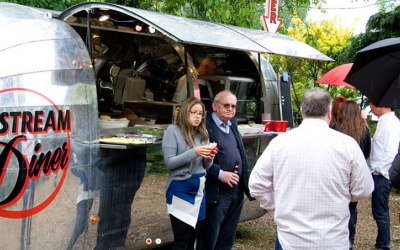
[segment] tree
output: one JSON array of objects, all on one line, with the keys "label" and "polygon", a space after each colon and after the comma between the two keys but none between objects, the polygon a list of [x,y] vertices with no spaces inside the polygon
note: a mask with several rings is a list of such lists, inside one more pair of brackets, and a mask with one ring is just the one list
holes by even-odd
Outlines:
[{"label": "tree", "polygon": [[[46,0],[6,0],[3,2],[7,2],[14,3],[29,6],[58,11],[62,11],[74,5],[89,1],[81,0],[62,0],[58,1]],[[133,7],[145,9],[157,8],[157,3],[162,2],[162,0],[155,1],[149,0],[106,0],[108,1],[103,0],[99,0],[95,2],[106,2]]]},{"label": "tree", "polygon": [[[234,25],[248,28],[261,29],[260,16],[264,14],[265,6],[264,7],[265,1],[259,0],[227,0],[223,1],[219,0],[164,0],[161,12],[198,19]],[[281,32],[285,33],[286,28],[290,26],[290,18],[295,15],[299,16],[304,20],[311,3],[318,5],[326,0],[280,0],[280,16],[283,20],[283,25]]]},{"label": "tree", "polygon": [[351,37],[350,42],[346,48],[343,54],[340,59],[342,61],[353,61],[357,51],[365,47],[374,42],[387,38],[396,37],[400,37],[400,5],[386,12],[382,7],[379,12],[369,18],[367,24],[365,33],[362,33],[358,35]]},{"label": "tree", "polygon": [[87,1],[71,0],[73,1],[65,0],[58,1],[44,0],[6,0],[3,2],[7,2],[19,4],[29,6],[46,9],[60,11],[62,11],[71,6],[77,4],[81,2],[85,2]]},{"label": "tree", "polygon": [[[350,29],[337,28],[334,21],[324,21],[319,24],[313,22],[305,23],[298,17],[294,17],[291,22],[293,26],[287,29],[288,35],[309,44],[313,44],[313,47],[332,58],[335,59],[341,55],[349,40],[351,33]],[[332,62],[326,62],[278,56],[279,55],[271,55],[271,61],[277,71],[281,72],[285,70],[289,72],[293,83],[292,90],[293,108],[294,112],[298,112],[302,95],[307,89],[318,85],[315,81],[328,71],[339,64],[336,61]],[[359,94],[355,89],[344,87],[338,87],[322,84],[318,86],[328,90],[333,97],[341,95],[355,100]]]}]

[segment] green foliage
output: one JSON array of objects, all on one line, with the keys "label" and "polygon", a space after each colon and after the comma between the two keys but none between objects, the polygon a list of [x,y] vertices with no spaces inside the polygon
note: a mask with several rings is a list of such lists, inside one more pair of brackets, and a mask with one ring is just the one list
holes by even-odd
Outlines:
[{"label": "green foliage", "polygon": [[[352,99],[357,99],[360,94],[357,90],[345,87],[339,87],[322,84],[318,85],[315,81],[319,79],[324,74],[331,69],[339,65],[339,62],[326,62],[311,60],[305,60],[296,58],[273,55],[271,61],[275,70],[280,73],[287,69],[292,79],[292,92],[293,108],[296,118],[300,119],[298,113],[301,100],[303,93],[308,89],[317,86],[327,89],[333,98],[340,95]],[[337,28],[334,22],[328,21],[324,21],[320,23],[316,23],[310,22],[306,24],[298,17],[294,17],[291,22],[294,26],[287,29],[288,35],[306,43],[332,58],[335,59],[341,55],[349,40],[351,34],[349,29]]]},{"label": "green foliage", "polygon": [[376,121],[372,121],[371,118],[371,116],[368,116],[367,120],[368,126],[370,130],[371,137],[373,136],[376,130],[377,124],[377,122]]},{"label": "green foliage", "polygon": [[[58,11],[62,11],[74,5],[85,2],[89,2],[91,1],[79,0],[61,0],[57,1],[49,0],[6,0],[2,2],[7,2],[19,4],[29,6]],[[111,3],[133,7],[145,9],[157,9],[158,4],[164,1],[140,0],[99,0],[95,2],[106,2]]]},{"label": "green foliage", "polygon": [[[291,76],[293,83],[292,88],[293,108],[296,113],[299,109],[299,105],[302,95],[306,89],[316,86],[315,81],[330,69],[340,64],[353,61],[355,52],[371,43],[384,38],[400,36],[400,7],[392,8],[394,0],[378,0],[381,11],[375,15],[371,16],[365,33],[350,37],[350,31],[337,28],[334,22],[324,22],[317,24],[305,21],[311,3],[317,6],[327,1],[323,0],[280,0],[279,16],[283,22],[279,32],[291,36],[312,46],[335,60],[335,62],[324,62],[277,56],[271,56],[271,60],[277,73],[287,70]],[[262,29],[259,17],[265,13],[265,1],[255,0],[106,0],[96,0],[100,2],[107,2],[144,9],[160,11],[164,13],[210,21],[258,29]],[[62,0],[58,1],[46,0],[6,0],[6,1],[25,5],[61,11],[78,3],[87,2],[80,0]],[[331,93],[332,97],[340,95],[357,100],[359,95],[358,91],[351,88],[320,85]]]},{"label": "green foliage", "polygon": [[165,167],[162,151],[160,144],[159,146],[156,146],[148,148],[146,156],[147,157],[146,174],[148,174],[167,175],[168,174],[166,166]]},{"label": "green foliage", "polygon": [[165,166],[162,151],[161,144],[160,142],[163,137],[164,130],[163,129],[153,128],[144,126],[142,127],[135,127],[135,133],[140,134],[147,134],[152,135],[157,137],[157,139],[156,144],[148,148],[146,156],[147,156],[146,174],[168,175],[167,174],[167,170]]},{"label": "green foliage", "polygon": [[161,139],[163,136],[164,130],[162,129],[148,127],[144,126],[145,127],[135,127],[135,129],[136,133],[141,134],[147,134],[152,135],[156,137],[158,138],[156,139]]},{"label": "green foliage", "polygon": [[[265,9],[264,5],[266,1],[254,0],[165,0],[161,9],[162,12],[180,16],[184,16],[197,19],[210,21],[252,28],[261,29],[260,16],[264,15]],[[311,1],[309,0],[293,0],[289,1],[281,0],[279,14],[283,21],[282,30],[283,32],[290,24],[290,18],[294,15],[301,16],[304,20]],[[324,0],[313,0],[312,2],[319,4]]]},{"label": "green foliage", "polygon": [[366,32],[352,37],[349,44],[345,49],[345,53],[341,56],[342,60],[347,61],[353,61],[357,51],[365,47],[374,42],[387,38],[396,37],[400,37],[400,6],[396,6],[393,10],[387,11],[381,10],[376,14],[370,17],[367,23]]},{"label": "green foliage", "polygon": [[12,3],[29,6],[46,9],[60,11],[64,10],[69,7],[73,5],[77,4],[81,2],[85,2],[87,1],[71,0],[73,1],[65,0],[58,1],[46,0],[6,0],[2,2],[6,2]]},{"label": "green foliage", "polygon": [[[289,35],[303,41],[313,47],[324,53],[335,60],[334,62],[321,62],[282,57],[278,56],[271,56],[274,69],[279,73],[286,69],[290,73],[293,82],[292,89],[293,108],[295,116],[298,112],[302,94],[307,89],[316,86],[315,80],[331,69],[341,64],[354,61],[356,52],[372,43],[385,38],[400,36],[400,6],[392,8],[394,1],[379,1],[381,6],[379,11],[376,15],[371,16],[367,24],[366,32],[355,36],[351,36],[350,31],[339,29],[332,23],[324,21],[320,24],[311,23],[306,23],[302,17],[297,17],[285,23],[290,23],[285,31]],[[351,99],[358,100],[361,94],[355,89],[344,87],[339,87],[322,84],[318,86],[325,88],[330,92],[332,97],[341,96]],[[297,13],[293,10],[302,10],[300,5],[293,8],[289,3],[286,8],[292,10],[291,13]],[[372,131],[374,131],[375,124],[371,124]]]}]

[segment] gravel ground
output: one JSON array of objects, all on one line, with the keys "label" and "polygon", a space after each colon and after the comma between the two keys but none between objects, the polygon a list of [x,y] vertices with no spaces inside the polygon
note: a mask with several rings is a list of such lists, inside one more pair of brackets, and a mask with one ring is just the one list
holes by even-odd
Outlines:
[{"label": "gravel ground", "polygon": [[[144,180],[135,198],[132,211],[132,222],[128,234],[127,242],[128,248],[133,250],[144,249],[146,238],[160,238],[165,242],[172,240],[169,221],[165,206],[164,197],[165,178],[154,176]],[[47,213],[43,213],[33,216],[31,238],[32,244],[31,250],[64,249],[68,242],[75,221],[76,209],[75,204],[79,179],[71,175],[66,180],[65,184],[67,188],[63,188],[59,194],[60,198],[49,206]],[[232,250],[273,250],[276,231],[271,215],[267,213],[260,218],[240,223],[237,238]],[[356,239],[354,250],[367,250],[373,247],[376,234],[376,226],[371,214],[370,200],[360,201],[358,207],[358,219]],[[0,228],[7,229],[4,233],[0,235],[1,249],[20,249],[18,236],[20,235],[21,222],[18,220],[0,219]],[[392,250],[400,249],[400,226],[399,222],[400,204],[400,194],[392,193],[390,199],[390,206],[392,229]],[[74,249],[93,249],[96,237],[96,226],[90,225],[85,237],[80,237]],[[53,181],[50,177],[49,181],[37,187],[37,192],[41,193],[40,189],[49,189],[53,187]],[[62,230],[52,230],[43,232],[43,228],[48,228],[48,223],[52,223]],[[96,200],[90,214],[96,214],[99,205]]]},{"label": "gravel ground", "polygon": [[[233,249],[236,250],[244,249],[249,250],[262,250],[274,249],[274,243],[276,231],[272,218],[270,214],[267,214],[255,220],[244,222],[240,224],[236,242]],[[353,248],[355,250],[363,250],[374,249],[373,247],[375,242],[376,232],[376,224],[372,217],[370,205],[370,200],[359,201],[358,208],[358,220],[355,244]],[[400,226],[399,222],[400,204],[400,195],[398,194],[392,193],[390,199],[391,227],[392,225],[392,249],[400,249]]]}]

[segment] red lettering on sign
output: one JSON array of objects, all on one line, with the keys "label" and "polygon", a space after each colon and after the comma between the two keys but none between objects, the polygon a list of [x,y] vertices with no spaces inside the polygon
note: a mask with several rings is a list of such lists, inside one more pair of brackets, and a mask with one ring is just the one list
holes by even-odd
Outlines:
[{"label": "red lettering on sign", "polygon": [[[4,199],[0,201],[0,217],[13,218],[22,218],[34,215],[47,207],[55,198],[59,192],[64,182],[67,172],[70,160],[71,146],[70,138],[71,126],[71,115],[69,110],[63,111],[47,97],[40,93],[34,90],[22,88],[12,88],[0,90],[0,94],[10,92],[26,92],[37,95],[48,101],[50,105],[41,110],[31,111],[17,111],[0,113],[0,136],[6,135],[6,141],[0,141],[0,190],[8,169],[13,167],[18,169],[15,183],[11,186],[10,191]],[[39,204],[33,207],[22,210],[13,210],[9,208],[18,202],[24,194],[28,186],[29,182],[39,179],[42,173],[45,177],[51,174],[56,174],[62,169],[61,177],[53,191]],[[27,134],[46,134],[51,130],[53,135],[63,133],[66,135],[58,135],[50,148],[47,152],[43,152],[42,142],[38,139],[33,146],[28,144]],[[25,155],[23,149],[31,150],[29,156]],[[14,136],[10,141],[9,136],[10,131]]]},{"label": "red lettering on sign", "polygon": [[265,30],[269,32],[271,32],[275,33],[278,29],[280,26],[282,21],[279,17],[279,0],[266,0],[266,8],[265,15],[260,17]]}]

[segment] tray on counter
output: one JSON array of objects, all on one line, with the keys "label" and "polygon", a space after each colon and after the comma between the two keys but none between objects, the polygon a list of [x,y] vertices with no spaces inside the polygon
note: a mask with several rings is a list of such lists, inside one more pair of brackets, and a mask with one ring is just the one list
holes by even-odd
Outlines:
[{"label": "tray on counter", "polygon": [[160,140],[157,141],[157,137],[152,135],[140,134],[116,134],[118,135],[103,136],[99,139],[94,140],[86,143],[93,144],[99,144],[100,148],[111,149],[125,149],[141,147],[146,147],[160,143]]},{"label": "tray on counter", "polygon": [[152,144],[156,142],[157,138],[158,137],[150,135],[142,134],[141,135],[135,134],[117,134],[116,136],[108,137],[104,137],[100,139],[99,140],[100,143],[111,144],[128,145],[135,144],[133,145],[140,144]]}]

